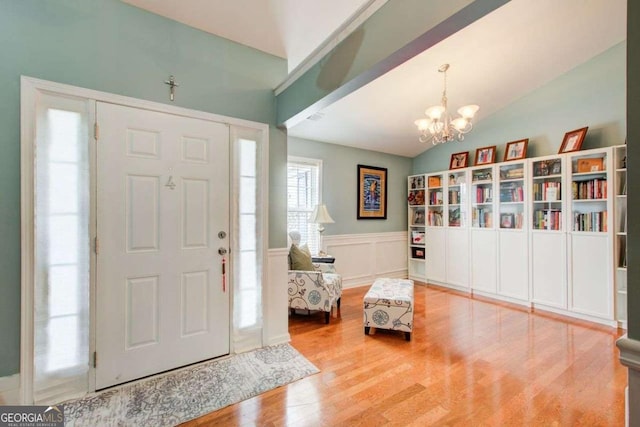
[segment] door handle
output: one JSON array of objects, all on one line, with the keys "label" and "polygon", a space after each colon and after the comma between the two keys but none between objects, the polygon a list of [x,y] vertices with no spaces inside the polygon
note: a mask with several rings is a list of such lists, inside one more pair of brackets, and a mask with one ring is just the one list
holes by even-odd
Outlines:
[{"label": "door handle", "polygon": [[227,249],[223,247],[220,247],[218,250],[219,255],[223,255],[227,254]]}]

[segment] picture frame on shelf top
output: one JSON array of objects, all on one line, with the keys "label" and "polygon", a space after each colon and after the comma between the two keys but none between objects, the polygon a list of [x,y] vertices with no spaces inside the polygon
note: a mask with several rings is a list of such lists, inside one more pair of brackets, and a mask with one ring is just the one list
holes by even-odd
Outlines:
[{"label": "picture frame on shelf top", "polygon": [[587,133],[588,127],[584,127],[579,129],[578,129],[567,132],[564,137],[558,153],[559,154],[578,151],[581,149],[584,140]]}]

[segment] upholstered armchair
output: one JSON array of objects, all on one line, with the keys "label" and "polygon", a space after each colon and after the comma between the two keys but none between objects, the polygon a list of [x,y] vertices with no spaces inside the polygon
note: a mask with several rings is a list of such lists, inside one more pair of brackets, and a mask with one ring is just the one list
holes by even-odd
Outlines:
[{"label": "upholstered armchair", "polygon": [[342,289],[342,279],[340,275],[335,273],[334,265],[328,264],[314,264],[315,271],[303,271],[289,270],[288,275],[288,305],[290,312],[300,309],[310,311],[321,311],[325,312],[325,323],[329,323],[333,307],[336,307],[336,315],[339,308]]}]

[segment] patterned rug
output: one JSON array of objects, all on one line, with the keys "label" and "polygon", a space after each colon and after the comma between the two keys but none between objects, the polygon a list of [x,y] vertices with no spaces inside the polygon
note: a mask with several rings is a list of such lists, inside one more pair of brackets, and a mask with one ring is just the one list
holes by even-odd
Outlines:
[{"label": "patterned rug", "polygon": [[65,426],[173,426],[246,399],[318,372],[316,367],[287,343],[240,354],[224,359],[207,362],[178,371],[162,375],[64,403]]}]

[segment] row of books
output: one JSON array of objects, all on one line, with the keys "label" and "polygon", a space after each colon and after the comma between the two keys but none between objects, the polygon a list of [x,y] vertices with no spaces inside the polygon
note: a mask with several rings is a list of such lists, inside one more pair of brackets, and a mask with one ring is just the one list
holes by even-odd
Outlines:
[{"label": "row of books", "polygon": [[533,201],[545,201],[550,199],[549,194],[552,192],[548,189],[555,189],[554,191],[556,196],[554,200],[561,200],[561,182],[556,182],[551,181],[549,182],[543,182],[533,183],[532,189],[533,197]]},{"label": "row of books", "polygon": [[573,231],[607,232],[607,211],[602,211],[598,212],[582,213],[574,212],[574,222]]},{"label": "row of books", "polygon": [[538,229],[561,230],[562,216],[562,211],[555,209],[538,209],[533,214],[533,228]]},{"label": "row of books", "polygon": [[443,219],[442,212],[430,211],[428,215],[428,225],[431,226],[442,226],[443,224]]},{"label": "row of books", "polygon": [[481,208],[474,208],[472,212],[472,226],[475,227],[486,228],[490,228],[493,226],[492,221],[493,214],[491,209]]},{"label": "row of books", "polygon": [[500,202],[524,202],[524,191],[522,186],[510,186],[508,187],[501,187],[500,192]]},{"label": "row of books", "polygon": [[443,203],[443,195],[442,191],[430,191],[429,194],[429,204],[432,205],[442,205]]},{"label": "row of books", "polygon": [[487,203],[492,201],[492,195],[493,191],[492,187],[477,187],[476,189],[476,193],[475,202],[478,203]]},{"label": "row of books", "polygon": [[450,190],[449,193],[449,204],[459,204],[461,203],[460,192],[459,190]]},{"label": "row of books", "polygon": [[607,181],[603,179],[595,179],[587,181],[572,181],[572,192],[574,200],[585,199],[605,199],[607,196]]}]

